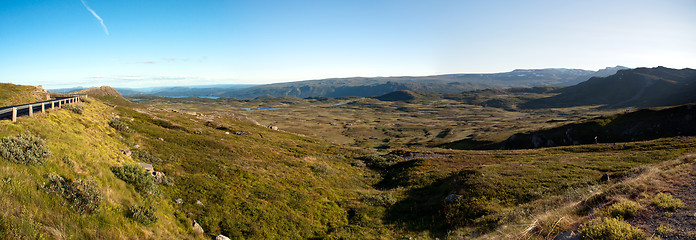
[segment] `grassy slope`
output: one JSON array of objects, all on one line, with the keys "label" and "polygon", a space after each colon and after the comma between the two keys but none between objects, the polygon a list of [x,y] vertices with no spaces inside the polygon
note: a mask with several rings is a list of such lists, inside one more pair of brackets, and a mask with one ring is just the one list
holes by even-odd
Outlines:
[{"label": "grassy slope", "polygon": [[[53,154],[45,165],[27,166],[0,161],[1,195],[2,206],[9,206],[1,215],[0,231],[9,236],[50,236],[55,237],[112,239],[135,238],[194,238],[203,236],[194,234],[189,226],[196,219],[211,237],[221,233],[231,237],[256,238],[301,238],[349,235],[377,236],[388,232],[385,228],[369,228],[349,225],[348,210],[365,205],[358,201],[358,192],[369,192],[370,188],[362,175],[370,176],[366,170],[349,166],[350,159],[343,157],[354,153],[337,146],[298,136],[265,128],[224,116],[205,116],[211,122],[188,115],[154,110],[143,113],[124,107],[110,107],[98,101],[87,103],[83,116],[69,111],[55,111],[32,118],[21,118],[18,123],[0,122],[2,136],[12,136],[29,131],[46,139]],[[135,162],[119,152],[140,143],[141,149],[165,160],[153,162],[156,170],[164,172],[175,181],[172,187],[159,186],[164,193],[160,197],[145,197],[135,191],[133,187],[116,178],[110,170],[112,166]],[[50,173],[56,173],[67,179],[94,178],[105,199],[99,211],[93,215],[81,215],[71,209],[61,197],[40,190]],[[151,226],[144,226],[126,218],[126,208],[133,205],[156,205],[159,221]],[[126,121],[136,133],[117,132],[108,126],[108,121],[118,115]],[[235,129],[249,131],[249,135],[224,134]],[[61,160],[67,156],[76,163],[71,167]],[[184,204],[175,204],[176,198],[183,198]],[[376,218],[373,226],[381,224]]]},{"label": "grassy slope", "polygon": [[[579,201],[597,191],[643,167],[669,160],[696,151],[696,137],[683,137],[632,143],[575,146],[530,150],[498,151],[460,151],[442,152],[452,154],[451,158],[407,161],[393,166],[381,186],[390,189],[404,189],[404,197],[391,208],[388,214],[388,219],[405,228],[415,232],[428,231],[437,236],[446,232],[455,235],[465,235],[473,233],[483,233],[504,230],[512,226],[518,226],[546,212],[574,201]],[[458,194],[462,196],[455,204],[446,204],[444,198],[450,194]],[[608,175],[610,181],[601,180]],[[520,232],[525,229],[514,228]]]},{"label": "grassy slope", "polygon": [[[178,217],[195,219],[211,234],[222,234],[233,237],[256,238],[298,238],[323,237],[336,232],[349,225],[347,218],[349,209],[356,204],[357,192],[369,190],[369,185],[363,181],[364,170],[349,166],[351,152],[339,147],[308,138],[269,129],[222,115],[195,116],[156,110],[136,111],[118,106],[117,111],[126,119],[133,119],[130,123],[136,134],[125,134],[125,142],[136,144],[165,160],[154,163],[156,169],[161,169],[175,179],[175,187],[167,190],[171,199],[182,198],[184,203],[176,208],[183,214]],[[247,135],[234,135],[235,131],[248,131]]]},{"label": "grassy slope", "polygon": [[9,106],[14,105],[25,104],[45,100],[37,93],[41,91],[36,87],[32,86],[28,86],[18,85],[7,83],[0,83],[0,106]]},{"label": "grassy slope", "polygon": [[[79,239],[147,238],[153,236],[186,236],[187,230],[171,218],[165,217],[173,212],[172,206],[165,201],[160,202],[160,221],[150,229],[131,221],[125,217],[125,208],[133,204],[141,204],[143,200],[141,196],[111,173],[110,167],[120,164],[116,161],[133,162],[130,158],[124,156],[118,151],[126,147],[117,139],[117,133],[107,125],[110,113],[110,108],[100,103],[94,102],[87,105],[83,115],[78,115],[70,111],[58,110],[32,118],[22,118],[16,123],[0,121],[1,136],[12,136],[27,132],[36,134],[46,139],[52,154],[45,165],[33,166],[19,165],[0,160],[0,176],[3,180],[0,200],[4,210],[0,215],[3,219],[0,231],[11,238],[21,236],[32,238],[40,235],[51,238],[69,237]],[[59,196],[41,190],[48,173],[55,173],[67,179],[81,179],[94,178],[104,198],[99,213],[92,215],[82,215],[72,210],[64,199]],[[61,160],[67,156],[74,162],[72,166]]]}]

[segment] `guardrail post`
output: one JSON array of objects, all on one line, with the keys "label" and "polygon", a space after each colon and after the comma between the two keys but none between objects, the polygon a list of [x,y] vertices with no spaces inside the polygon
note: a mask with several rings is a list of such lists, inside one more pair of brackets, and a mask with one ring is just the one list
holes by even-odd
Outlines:
[{"label": "guardrail post", "polygon": [[41,112],[44,113],[45,113],[45,103],[42,103],[41,106]]},{"label": "guardrail post", "polygon": [[58,108],[61,108],[62,102],[62,100],[59,100],[58,103]]},{"label": "guardrail post", "polygon": [[31,105],[27,106],[29,107],[29,116],[32,117],[33,117],[33,106]]},{"label": "guardrail post", "polygon": [[14,107],[12,109],[12,122],[16,122],[17,118],[17,109],[18,108]]},{"label": "guardrail post", "polygon": [[51,109],[54,109],[54,105],[55,101],[52,101],[51,104]]}]

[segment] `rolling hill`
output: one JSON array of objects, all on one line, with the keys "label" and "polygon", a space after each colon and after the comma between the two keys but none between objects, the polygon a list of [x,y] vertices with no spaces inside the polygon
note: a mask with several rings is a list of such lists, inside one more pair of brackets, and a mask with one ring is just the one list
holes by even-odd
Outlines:
[{"label": "rolling hill", "polygon": [[620,70],[616,74],[606,77],[594,77],[577,85],[555,90],[558,95],[546,98],[530,101],[522,105],[523,108],[546,108],[591,105],[602,105],[607,108],[632,107],[648,107],[677,105],[696,102],[696,69],[673,69],[662,67],[655,68],[641,68]]}]

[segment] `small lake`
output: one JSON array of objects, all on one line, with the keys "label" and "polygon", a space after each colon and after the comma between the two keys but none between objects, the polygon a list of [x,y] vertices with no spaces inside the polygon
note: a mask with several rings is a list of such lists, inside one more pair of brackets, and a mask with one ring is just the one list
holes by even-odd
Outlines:
[{"label": "small lake", "polygon": [[244,109],[248,111],[261,110],[269,110],[278,109],[276,108],[267,108],[251,107],[240,107],[238,108]]},{"label": "small lake", "polygon": [[202,98],[213,99],[217,99],[221,97],[215,96],[166,96],[164,97],[175,98],[180,98],[195,97]]},{"label": "small lake", "polygon": [[151,99],[131,99],[131,101],[146,101]]},{"label": "small lake", "polygon": [[338,103],[335,103],[333,104],[338,106],[339,105],[344,105],[348,103],[346,102],[342,102]]}]

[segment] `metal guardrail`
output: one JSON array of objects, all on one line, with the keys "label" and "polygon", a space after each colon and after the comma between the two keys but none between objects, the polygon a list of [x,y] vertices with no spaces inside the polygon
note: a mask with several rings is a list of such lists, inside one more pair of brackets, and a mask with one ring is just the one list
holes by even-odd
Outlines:
[{"label": "metal guardrail", "polygon": [[16,122],[17,116],[20,111],[24,112],[24,110],[28,109],[28,115],[33,116],[35,106],[36,107],[41,107],[40,110],[43,114],[50,105],[50,109],[61,108],[63,104],[68,104],[77,102],[81,102],[86,95],[81,95],[79,96],[65,97],[60,99],[47,101],[28,104],[9,107],[4,109],[0,110],[0,116],[11,113],[11,118],[13,122]]}]

